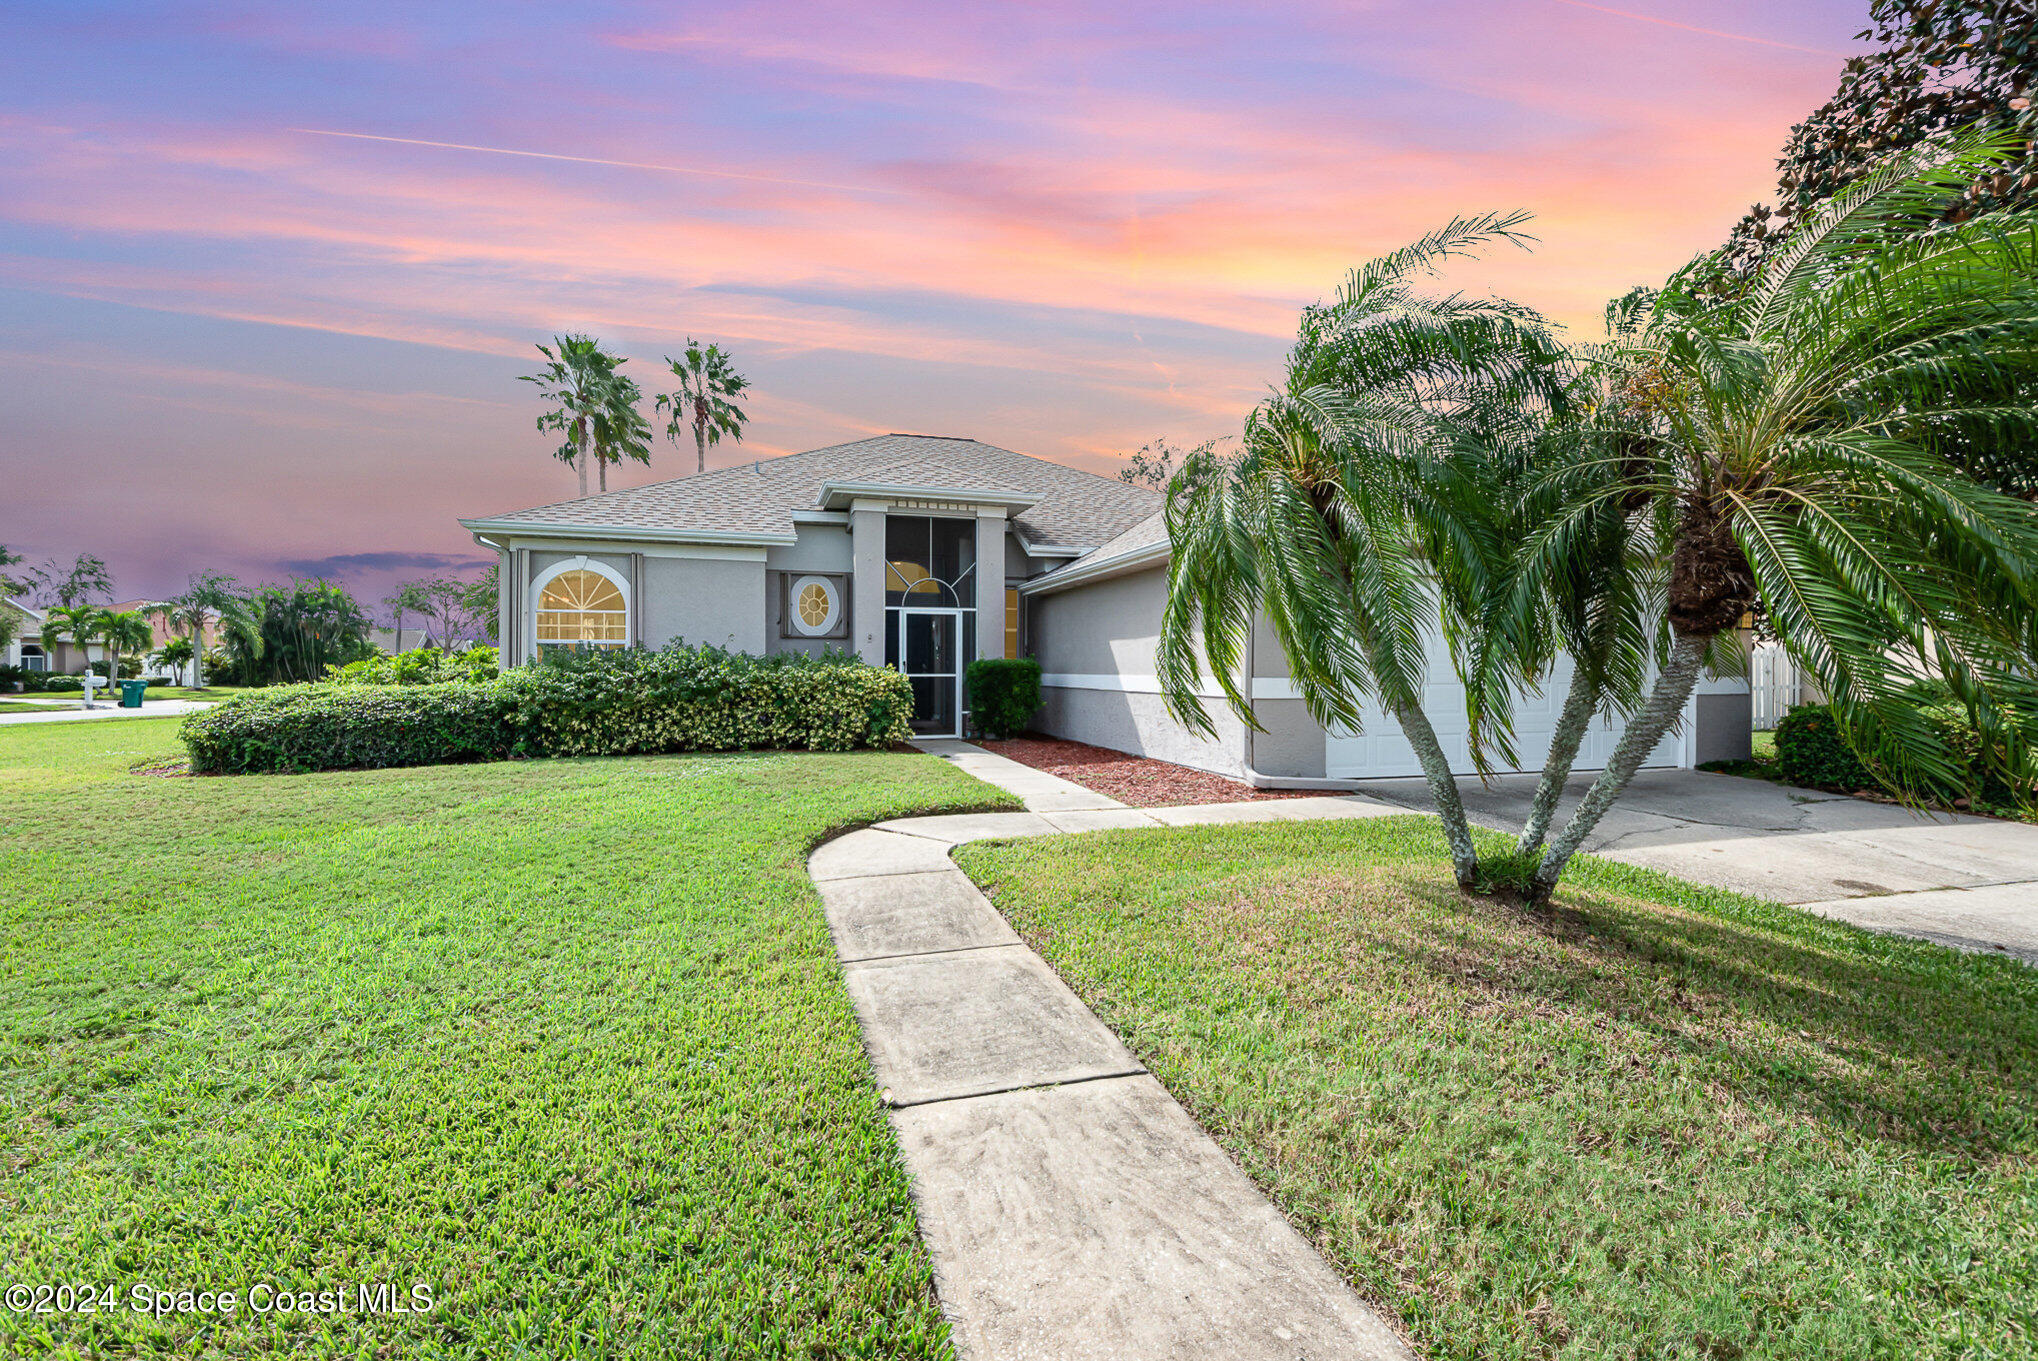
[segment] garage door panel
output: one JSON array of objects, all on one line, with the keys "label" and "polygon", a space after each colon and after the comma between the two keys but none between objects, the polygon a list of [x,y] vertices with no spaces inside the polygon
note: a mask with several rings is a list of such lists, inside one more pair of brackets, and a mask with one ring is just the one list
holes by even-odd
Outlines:
[{"label": "garage door panel", "polygon": [[[1333,728],[1326,740],[1326,774],[1332,778],[1395,778],[1421,775],[1420,763],[1394,720],[1371,704],[1366,705],[1364,731],[1350,734]],[[1432,636],[1425,650],[1432,679],[1424,687],[1425,710],[1454,772],[1465,775],[1478,773],[1469,750],[1469,722],[1465,710],[1465,691],[1451,671],[1448,648],[1440,636]],[[1506,769],[1540,771],[1571,679],[1571,660],[1562,657],[1539,692],[1521,691],[1514,698],[1515,750],[1521,766]],[[1620,722],[1601,717],[1594,720],[1581,743],[1575,769],[1586,771],[1603,769],[1620,737]],[[1676,766],[1681,758],[1681,738],[1673,729],[1646,758],[1643,766]]]}]

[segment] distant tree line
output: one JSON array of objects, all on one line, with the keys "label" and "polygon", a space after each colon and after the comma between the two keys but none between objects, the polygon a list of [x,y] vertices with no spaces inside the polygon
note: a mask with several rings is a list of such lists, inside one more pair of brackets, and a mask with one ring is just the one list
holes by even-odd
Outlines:
[{"label": "distant tree line", "polygon": [[[183,593],[124,612],[109,608],[114,579],[103,558],[83,553],[67,565],[51,559],[36,567],[20,569],[23,559],[0,545],[0,596],[22,598],[45,616],[39,640],[50,651],[65,640],[83,649],[99,645],[106,655],[90,667],[112,677],[137,670],[144,655],[164,666],[188,671],[190,687],[217,684],[261,685],[320,680],[329,668],[375,656],[372,618],[345,587],[323,579],[300,579],[247,589],[226,573],[193,573]],[[404,584],[386,603],[397,608],[399,636],[403,612],[412,610],[431,620],[431,640],[447,649],[466,631],[493,638],[496,630],[496,568],[492,566],[476,581],[436,578]],[[0,610],[0,647],[13,642],[19,625],[16,615]],[[161,619],[171,637],[158,647],[151,619]]]}]

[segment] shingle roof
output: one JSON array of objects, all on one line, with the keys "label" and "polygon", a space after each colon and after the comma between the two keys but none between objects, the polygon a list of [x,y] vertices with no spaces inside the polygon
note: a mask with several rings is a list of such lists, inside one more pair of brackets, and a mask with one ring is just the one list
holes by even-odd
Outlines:
[{"label": "shingle roof", "polygon": [[1028,582],[1023,588],[1027,593],[1049,594],[1084,582],[1148,569],[1167,560],[1169,540],[1165,511],[1157,510],[1095,549]]},{"label": "shingle roof", "polygon": [[1167,543],[1169,538],[1164,511],[1156,511],[1076,561],[1080,562],[1101,562]]},{"label": "shingle roof", "polygon": [[822,486],[834,482],[877,483],[958,490],[996,491],[1037,496],[1036,504],[1014,517],[1013,526],[1027,544],[1087,549],[1100,544],[1154,513],[1162,503],[1159,493],[966,438],[890,434],[643,486],[487,517],[485,521],[534,527],[648,529],[671,532],[792,534],[792,512],[816,508]]}]

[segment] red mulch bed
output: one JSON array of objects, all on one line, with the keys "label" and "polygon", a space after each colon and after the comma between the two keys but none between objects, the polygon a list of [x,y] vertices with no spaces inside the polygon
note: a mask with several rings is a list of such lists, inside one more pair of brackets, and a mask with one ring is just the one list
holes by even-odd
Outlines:
[{"label": "red mulch bed", "polygon": [[1077,742],[1041,737],[1028,737],[978,742],[989,751],[1078,784],[1137,808],[1284,798],[1312,797],[1308,791],[1257,789],[1245,783],[1152,758],[1145,758]]}]

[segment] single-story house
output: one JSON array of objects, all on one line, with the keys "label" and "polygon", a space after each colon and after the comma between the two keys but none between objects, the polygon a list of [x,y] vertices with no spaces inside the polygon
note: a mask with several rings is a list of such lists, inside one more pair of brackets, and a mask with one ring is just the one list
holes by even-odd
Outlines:
[{"label": "single-story house", "polygon": [[[1327,731],[1305,712],[1270,629],[1260,627],[1250,650],[1250,692],[1264,732],[1253,732],[1212,699],[1220,734],[1213,740],[1190,733],[1165,713],[1154,666],[1169,554],[1160,493],[965,438],[890,434],[654,484],[459,522],[499,558],[499,635],[504,666],[519,665],[547,646],[658,646],[675,639],[761,654],[835,647],[901,670],[913,683],[918,732],[949,737],[969,731],[962,671],[973,658],[1033,656],[1043,667],[1044,702],[1034,726],[1049,734],[1172,761],[1258,783],[1312,787],[1421,773],[1393,720],[1376,714],[1357,732]],[[1744,678],[1704,680],[1677,730],[1652,754],[1651,765],[1678,766],[1749,754],[1751,708]],[[1455,763],[1472,771],[1463,701],[1440,636],[1433,641],[1428,710]],[[1561,673],[1541,696],[1524,696],[1516,711],[1523,759],[1539,762],[1564,691]],[[1618,730],[1602,722],[1586,739],[1579,768],[1604,762]]]}]

